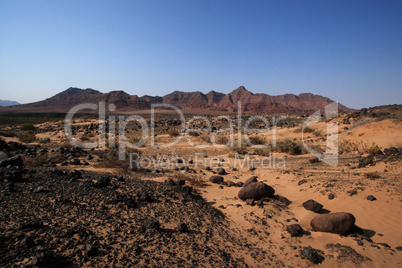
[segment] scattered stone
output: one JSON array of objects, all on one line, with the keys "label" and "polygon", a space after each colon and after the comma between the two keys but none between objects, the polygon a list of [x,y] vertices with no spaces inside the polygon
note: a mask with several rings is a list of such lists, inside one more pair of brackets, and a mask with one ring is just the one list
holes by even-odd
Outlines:
[{"label": "scattered stone", "polygon": [[263,200],[258,200],[257,205],[259,207],[263,207],[264,203],[263,204]]},{"label": "scattered stone", "polygon": [[45,192],[45,190],[44,186],[38,186],[34,191],[34,193],[40,193]]},{"label": "scattered stone", "polygon": [[357,194],[357,190],[355,189],[347,191],[347,194],[350,196],[356,195]]},{"label": "scattered stone", "polygon": [[213,183],[220,184],[224,181],[224,178],[221,176],[211,176],[209,179],[209,181]]},{"label": "scattered stone", "polygon": [[372,195],[369,195],[367,198],[367,200],[372,201],[378,200]]},{"label": "scattered stone", "polygon": [[254,206],[255,204],[255,203],[254,199],[247,199],[246,202],[247,205]]},{"label": "scattered stone", "polygon": [[395,147],[392,147],[384,149],[385,156],[386,155],[398,155],[400,153],[398,149]]},{"label": "scattered stone", "polygon": [[367,166],[368,165],[374,164],[373,163],[373,156],[370,155],[366,157],[360,159],[359,162],[358,168],[362,168]]},{"label": "scattered stone", "polygon": [[224,168],[223,167],[219,167],[217,171],[218,175],[226,175],[227,174]]},{"label": "scattered stone", "polygon": [[288,225],[286,231],[287,229],[287,231],[292,237],[299,236],[303,233],[303,231],[302,227],[298,224],[291,224],[293,225]]},{"label": "scattered stone", "polygon": [[301,254],[302,256],[310,261],[315,264],[319,263],[319,256],[316,250],[310,246],[306,247],[304,247],[301,252]]},{"label": "scattered stone", "polygon": [[170,186],[174,186],[177,184],[170,178],[169,178],[163,182],[165,183],[163,184]]},{"label": "scattered stone", "polygon": [[397,249],[395,250],[402,251],[402,246],[399,246],[395,248]]},{"label": "scattered stone", "polygon": [[92,244],[86,244],[85,247],[85,254],[90,257],[96,256],[98,252],[97,248]]},{"label": "scattered stone", "polygon": [[145,227],[148,229],[160,229],[160,223],[157,219],[151,218],[152,219],[148,219],[145,223]]},{"label": "scattered stone", "polygon": [[100,179],[94,182],[93,183],[93,187],[97,188],[101,188],[106,187],[110,185],[111,185],[110,182],[110,178],[108,177],[101,177]]},{"label": "scattered stone", "polygon": [[243,187],[245,187],[251,183],[256,182],[258,182],[257,178],[258,178],[257,176],[253,176],[251,177],[244,182]]},{"label": "scattered stone", "polygon": [[305,179],[303,179],[298,182],[298,186],[302,185],[303,184],[307,183],[307,180]]},{"label": "scattered stone", "polygon": [[333,193],[329,193],[328,195],[328,199],[332,200],[333,198],[334,200],[335,196]]},{"label": "scattered stone", "polygon": [[228,187],[230,187],[237,186],[235,185],[237,184],[232,181],[228,181],[227,184]]},{"label": "scattered stone", "polygon": [[244,183],[243,185],[243,182],[237,182],[236,185],[238,187],[243,187]]},{"label": "scattered stone", "polygon": [[319,162],[319,158],[315,156],[313,156],[309,158],[309,161],[311,164]]},{"label": "scattered stone", "polygon": [[252,199],[258,200],[263,198],[266,197],[271,197],[274,195],[275,191],[272,187],[267,185],[267,184],[260,182],[252,182],[246,186],[241,189],[238,194],[238,197],[243,200]]},{"label": "scattered stone", "polygon": [[24,238],[23,242],[27,248],[31,248],[36,245],[35,244],[35,243],[32,237],[33,236],[28,236]]},{"label": "scattered stone", "polygon": [[314,200],[310,199],[311,200],[308,200],[303,203],[303,207],[307,210],[308,210],[318,213],[323,207],[323,205],[319,203]]},{"label": "scattered stone", "polygon": [[356,221],[354,216],[352,214],[344,212],[338,212],[336,213],[322,214],[317,216],[311,220],[310,224],[314,231],[326,232],[335,233],[343,235],[349,234],[352,230]]},{"label": "scattered stone", "polygon": [[181,222],[180,222],[177,227],[178,232],[184,233],[188,232],[188,227],[185,223]]},{"label": "scattered stone", "polygon": [[185,185],[185,180],[183,179],[180,179],[176,180],[175,184],[176,182],[176,185],[181,186]]},{"label": "scattered stone", "polygon": [[6,167],[10,165],[11,166],[23,166],[23,161],[20,155],[18,155],[0,161],[0,167]]},{"label": "scattered stone", "polygon": [[80,165],[80,163],[81,163],[79,159],[76,158],[71,160],[71,164],[76,165]]}]

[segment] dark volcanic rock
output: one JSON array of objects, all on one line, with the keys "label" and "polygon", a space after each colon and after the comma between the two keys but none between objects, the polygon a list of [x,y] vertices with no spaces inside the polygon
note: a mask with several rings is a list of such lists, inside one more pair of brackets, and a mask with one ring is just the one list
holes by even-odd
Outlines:
[{"label": "dark volcanic rock", "polygon": [[241,189],[238,194],[238,197],[243,200],[251,199],[258,200],[265,197],[271,197],[274,195],[275,191],[272,187],[267,185],[267,184],[260,182],[252,182],[246,186]]},{"label": "dark volcanic rock", "polygon": [[219,167],[217,171],[218,175],[226,175],[227,174],[225,169],[223,167]]},{"label": "dark volcanic rock", "polygon": [[160,229],[160,223],[157,219],[151,218],[152,219],[148,219],[145,223],[144,226],[148,229]]},{"label": "dark volcanic rock", "polygon": [[310,199],[311,200],[308,200],[303,203],[303,207],[307,210],[308,210],[318,213],[323,207],[323,205],[319,203],[314,200]]},{"label": "dark volcanic rock", "polygon": [[188,232],[188,227],[185,223],[181,222],[180,222],[177,227],[177,230],[182,233]]},{"label": "dark volcanic rock", "polygon": [[303,257],[307,259],[315,264],[319,263],[319,253],[318,255],[317,250],[314,249],[310,246],[306,247],[304,247],[301,253]]},{"label": "dark volcanic rock", "polygon": [[0,167],[5,167],[10,165],[13,166],[23,166],[23,161],[21,157],[22,156],[16,155],[18,156],[15,156],[5,159],[1,161],[0,162]]},{"label": "dark volcanic rock", "polygon": [[305,179],[303,179],[298,182],[298,186],[303,185],[301,184],[307,183],[307,180]]},{"label": "dark volcanic rock", "polygon": [[211,183],[221,184],[224,180],[225,179],[221,176],[211,176],[209,179],[209,181],[213,182]]},{"label": "dark volcanic rock", "polygon": [[398,155],[400,153],[398,149],[395,147],[392,147],[384,149],[384,153],[387,155]]},{"label": "dark volcanic rock", "polygon": [[358,168],[362,168],[367,166],[368,165],[373,164],[373,158],[374,160],[373,156],[370,155],[366,157],[360,159],[359,162]]},{"label": "dark volcanic rock", "polygon": [[257,177],[258,176],[253,176],[251,177],[244,182],[243,187],[245,187],[251,183],[256,182],[258,182]]},{"label": "dark volcanic rock", "polygon": [[309,158],[309,161],[311,164],[319,162],[319,161],[318,157],[314,156],[313,156]]},{"label": "dark volcanic rock", "polygon": [[287,231],[292,237],[301,235],[303,232],[303,231],[302,227],[298,224],[291,224],[293,225],[288,225],[287,227]]},{"label": "dark volcanic rock", "polygon": [[378,200],[372,195],[369,195],[367,198],[367,200],[372,201]]},{"label": "dark volcanic rock", "polygon": [[352,214],[344,212],[338,212],[334,213],[318,215],[311,220],[310,224],[314,231],[327,232],[340,234],[344,235],[349,234],[352,230],[354,226],[355,222],[355,218]]}]

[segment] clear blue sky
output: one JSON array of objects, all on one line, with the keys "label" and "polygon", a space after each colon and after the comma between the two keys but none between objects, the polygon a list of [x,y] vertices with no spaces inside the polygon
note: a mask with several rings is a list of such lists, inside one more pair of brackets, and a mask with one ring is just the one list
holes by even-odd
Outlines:
[{"label": "clear blue sky", "polygon": [[123,90],[130,94],[145,95],[164,95],[175,90],[207,92],[211,90],[227,93],[242,85],[254,93],[266,93],[272,95],[309,92],[326,96],[350,107],[357,108],[387,104],[402,103],[402,1],[398,0],[344,0],[245,1],[193,0],[173,1],[73,0],[0,0],[0,99],[9,99],[24,103],[42,100],[70,87],[91,88],[104,92],[115,90]]}]

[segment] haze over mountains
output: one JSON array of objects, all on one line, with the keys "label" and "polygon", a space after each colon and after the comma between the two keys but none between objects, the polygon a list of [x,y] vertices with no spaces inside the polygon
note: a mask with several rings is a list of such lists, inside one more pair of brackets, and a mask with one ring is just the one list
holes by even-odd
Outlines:
[{"label": "haze over mountains", "polygon": [[0,106],[6,106],[19,105],[20,103],[16,101],[5,100],[1,100],[0,98]]},{"label": "haze over mountains", "polygon": [[[107,104],[116,104],[116,111],[130,111],[150,109],[151,104],[160,103],[171,104],[185,110],[203,109],[217,111],[225,111],[232,112],[237,111],[239,101],[244,112],[261,113],[313,113],[319,109],[323,110],[325,106],[333,102],[333,100],[322,96],[309,93],[303,93],[298,95],[288,94],[273,96],[262,93],[255,94],[247,90],[243,85],[233,91],[227,94],[211,91],[206,94],[198,91],[192,92],[187,92],[175,91],[162,97],[158,96],[144,96],[130,95],[123,91],[112,91],[108,93],[102,93],[93,89],[70,88],[50,98],[38,102],[2,108],[1,111],[42,112],[67,112],[74,106],[81,103],[97,103],[104,100]],[[339,111],[346,111],[351,109],[339,104]]]}]

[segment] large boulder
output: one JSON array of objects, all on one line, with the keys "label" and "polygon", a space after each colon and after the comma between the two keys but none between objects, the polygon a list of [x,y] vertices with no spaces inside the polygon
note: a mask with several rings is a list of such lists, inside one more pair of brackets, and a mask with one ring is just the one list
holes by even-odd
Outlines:
[{"label": "large boulder", "polygon": [[351,213],[341,212],[336,212],[338,213],[322,214],[317,216],[311,220],[310,224],[314,231],[327,232],[340,234],[344,235],[349,234],[354,226],[355,222],[355,217]]},{"label": "large boulder", "polygon": [[209,181],[213,183],[220,184],[224,181],[224,178],[221,176],[211,176],[209,179]]},{"label": "large boulder", "polygon": [[262,182],[252,182],[246,186],[241,189],[238,194],[238,197],[242,200],[252,199],[257,200],[261,199],[265,197],[271,197],[274,195],[275,191],[273,188]]},{"label": "large boulder", "polygon": [[251,177],[244,182],[243,187],[245,187],[251,183],[256,182],[258,182],[257,177],[258,176],[253,176]]},{"label": "large boulder", "polygon": [[323,205],[319,203],[314,200],[310,199],[311,200],[308,200],[303,203],[303,207],[307,210],[308,210],[318,213],[323,207]]},{"label": "large boulder", "polygon": [[5,159],[1,161],[0,162],[0,167],[5,167],[9,165],[14,166],[23,166],[23,161],[21,157],[22,156],[16,155],[18,156],[15,156]]}]

